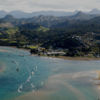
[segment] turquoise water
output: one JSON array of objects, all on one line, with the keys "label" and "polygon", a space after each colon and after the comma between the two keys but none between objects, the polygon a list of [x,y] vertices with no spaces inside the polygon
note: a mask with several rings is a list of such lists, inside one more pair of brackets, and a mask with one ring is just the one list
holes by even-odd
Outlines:
[{"label": "turquoise water", "polygon": [[97,69],[99,72],[100,68],[100,61],[75,61],[67,60],[52,58],[42,57],[34,56],[30,56],[30,53],[27,51],[20,50],[12,48],[6,47],[0,47],[0,94],[0,100],[97,100],[100,94],[99,85],[96,84],[99,83],[99,80],[95,80],[98,76]]}]

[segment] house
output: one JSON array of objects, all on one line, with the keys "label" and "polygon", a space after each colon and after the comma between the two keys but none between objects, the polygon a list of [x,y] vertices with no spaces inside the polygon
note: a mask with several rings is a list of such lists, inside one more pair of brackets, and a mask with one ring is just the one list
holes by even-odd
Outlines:
[{"label": "house", "polygon": [[52,51],[54,52],[47,52],[47,55],[50,56],[63,56],[67,53],[63,52],[58,52]]}]

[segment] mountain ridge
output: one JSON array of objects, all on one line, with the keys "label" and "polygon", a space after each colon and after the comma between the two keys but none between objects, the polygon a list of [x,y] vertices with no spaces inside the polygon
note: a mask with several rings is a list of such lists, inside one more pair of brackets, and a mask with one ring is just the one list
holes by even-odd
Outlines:
[{"label": "mountain ridge", "polygon": [[87,12],[83,11],[77,11],[77,10],[72,12],[68,11],[69,12],[65,11],[40,11],[28,13],[28,12],[21,11],[17,10],[9,12],[3,11],[1,9],[0,14],[0,18],[2,18],[6,16],[7,15],[11,15],[17,18],[30,18],[36,16],[44,15],[45,16],[54,16],[58,17],[65,16],[72,16],[78,13],[79,12],[81,12],[87,14],[100,15],[100,10],[96,9],[92,9],[92,10]]}]

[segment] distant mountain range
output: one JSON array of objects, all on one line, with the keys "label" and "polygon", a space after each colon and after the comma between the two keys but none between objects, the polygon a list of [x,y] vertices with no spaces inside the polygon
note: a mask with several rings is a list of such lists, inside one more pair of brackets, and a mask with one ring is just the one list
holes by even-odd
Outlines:
[{"label": "distant mountain range", "polygon": [[59,11],[42,11],[29,13],[24,12],[20,11],[15,11],[9,12],[9,13],[4,11],[0,11],[0,18],[1,18],[7,15],[11,15],[17,18],[30,18],[36,16],[44,15],[45,16],[69,16],[73,15],[77,13],[77,11],[73,12],[69,12]]},{"label": "distant mountain range", "polygon": [[95,9],[92,10],[88,13],[91,14],[100,14],[100,10],[99,10],[95,8]]},{"label": "distant mountain range", "polygon": [[[43,15],[44,16],[54,16],[58,17],[63,16],[72,16],[82,11],[67,12],[63,11],[42,11],[29,13],[21,11],[15,11],[9,12],[9,13],[4,11],[0,11],[0,18],[2,18],[6,16],[7,15],[11,15],[15,17],[16,18],[31,18],[31,17]],[[96,15],[100,15],[100,10],[96,9],[94,9],[88,12],[82,12],[82,13]]]},{"label": "distant mountain range", "polygon": [[96,9],[91,10],[93,11],[87,12],[76,11],[73,13],[69,13],[71,14],[65,13],[67,15],[65,16],[63,15],[62,17],[61,13],[65,14],[64,13],[64,12],[59,12],[59,16],[55,14],[54,16],[52,12],[51,14],[52,14],[51,16],[49,12],[45,12],[44,14],[41,12],[42,13],[38,12],[33,14],[35,15],[31,15],[34,13],[29,14],[31,13],[24,13],[19,11],[15,11],[8,13],[7,13],[3,11],[0,12],[1,13],[0,16],[2,16],[2,18],[0,18],[0,27],[7,27],[5,28],[20,26],[26,27],[26,26],[31,28],[35,25],[34,24],[37,26],[38,25],[48,28],[64,28],[68,30],[80,28],[84,29],[85,27],[87,30],[88,26],[90,29],[88,30],[92,30],[95,27],[99,29],[100,25],[100,15],[99,13],[100,11]]}]

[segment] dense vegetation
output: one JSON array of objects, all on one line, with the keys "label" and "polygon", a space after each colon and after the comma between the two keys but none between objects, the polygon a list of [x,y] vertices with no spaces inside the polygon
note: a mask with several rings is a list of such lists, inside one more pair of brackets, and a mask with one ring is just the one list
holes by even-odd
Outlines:
[{"label": "dense vegetation", "polygon": [[[88,15],[83,15],[83,13],[78,13],[77,15],[69,17],[62,17],[44,16],[39,16],[31,18],[23,19],[17,19],[10,15],[8,15],[0,20],[0,45],[10,46],[14,46],[28,48],[32,48],[30,49],[37,47],[35,48],[41,47],[46,49],[46,52],[51,50],[54,51],[62,51],[66,53],[65,55],[68,56],[94,56],[99,57],[100,55],[100,44],[99,46],[100,40],[100,17],[98,16],[99,17],[95,16],[93,19],[89,14],[87,20],[86,17]],[[82,15],[82,20],[81,18]]]}]

